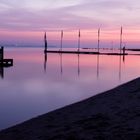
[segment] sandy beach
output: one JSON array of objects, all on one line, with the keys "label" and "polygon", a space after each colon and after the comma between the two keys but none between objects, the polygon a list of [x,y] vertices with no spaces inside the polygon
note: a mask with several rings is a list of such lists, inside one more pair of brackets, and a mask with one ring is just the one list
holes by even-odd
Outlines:
[{"label": "sandy beach", "polygon": [[136,140],[140,139],[140,77],[134,80],[110,90],[85,100],[65,107],[43,115],[37,117],[23,123],[7,129],[0,132],[0,140],[105,140]]}]

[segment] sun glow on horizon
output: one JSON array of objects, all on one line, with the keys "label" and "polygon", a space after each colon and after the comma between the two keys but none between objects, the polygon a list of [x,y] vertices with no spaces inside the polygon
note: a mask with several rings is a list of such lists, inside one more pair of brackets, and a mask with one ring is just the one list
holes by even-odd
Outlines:
[{"label": "sun glow on horizon", "polygon": [[[6,42],[17,44],[30,44],[34,45],[35,44],[42,45],[44,44],[43,40],[44,34],[44,32],[32,31],[33,32],[29,31],[18,31],[14,32],[6,31],[1,31],[0,34],[1,41],[0,42],[2,45],[5,41]],[[119,45],[120,35],[120,28],[116,29],[102,29],[101,27],[100,32],[100,39],[101,43],[106,43],[108,42],[109,44],[118,43]],[[132,29],[124,28],[123,31],[123,40],[124,44],[136,44],[140,43],[140,30],[138,29]],[[81,29],[80,31],[81,35],[80,37],[81,39],[81,43],[84,44],[95,44],[97,43],[98,35],[98,29],[84,30]],[[78,31],[80,30],[63,30],[63,41],[64,45],[69,44],[76,44],[73,46],[76,46],[78,38]],[[61,31],[46,31],[48,44],[55,46],[59,46],[60,44],[61,35]]]}]

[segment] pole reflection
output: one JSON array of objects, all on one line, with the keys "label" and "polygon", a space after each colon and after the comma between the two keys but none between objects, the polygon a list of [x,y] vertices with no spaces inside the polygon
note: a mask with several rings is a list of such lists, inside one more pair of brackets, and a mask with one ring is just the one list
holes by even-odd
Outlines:
[{"label": "pole reflection", "polygon": [[99,55],[97,55],[97,79],[99,79]]},{"label": "pole reflection", "polygon": [[78,78],[80,75],[80,54],[76,55],[78,56]]},{"label": "pole reflection", "polygon": [[3,80],[4,76],[4,67],[0,66],[0,76]]},{"label": "pole reflection", "polygon": [[60,73],[62,77],[63,74],[63,57],[62,53],[59,54],[60,58]]},{"label": "pole reflection", "polygon": [[44,71],[46,74],[47,62],[48,58],[47,53],[44,53]]},{"label": "pole reflection", "polygon": [[125,55],[122,56],[121,54],[119,57],[119,81],[121,81],[122,77],[122,60],[124,65],[125,63]]},{"label": "pole reflection", "polygon": [[[106,66],[104,65],[100,66],[100,57],[103,57],[104,59],[104,56],[97,55],[93,55],[93,58],[97,58],[96,59],[95,63],[96,67],[95,71],[92,71],[95,73],[97,80],[100,78],[100,68],[102,67],[108,67],[110,63],[107,63],[106,62]],[[77,73],[78,77],[79,77],[83,76],[81,74],[81,70],[83,67],[85,71],[84,64],[84,59],[81,59],[81,58],[80,54],[77,54]],[[125,56],[120,55],[120,56],[117,57],[119,58],[118,61],[119,59],[117,66],[118,64],[118,75],[119,81],[121,81],[122,75],[122,64],[126,63],[125,62]],[[59,63],[60,75],[62,76],[64,74],[64,70],[63,63],[64,60],[67,61],[68,56],[65,55],[64,57],[62,53],[59,53]],[[45,73],[46,73],[48,61],[48,54],[46,53],[44,53],[44,69]],[[3,68],[0,68],[0,73],[1,77],[5,77],[4,76]],[[53,58],[55,57],[51,57],[51,54],[50,53],[50,59]],[[108,58],[107,60],[102,59],[102,61],[106,61],[107,62]],[[112,71],[113,69],[113,65],[114,65],[112,62]],[[69,71],[74,67],[70,67],[72,68],[67,71]],[[86,57],[87,55],[84,56],[86,60]],[[69,66],[69,64],[65,65],[68,66]],[[89,67],[85,68],[88,69],[88,68]],[[112,58],[114,57],[113,55]],[[57,59],[56,62],[57,64]],[[90,62],[89,65],[90,67]],[[91,62],[92,64],[92,61]]]}]

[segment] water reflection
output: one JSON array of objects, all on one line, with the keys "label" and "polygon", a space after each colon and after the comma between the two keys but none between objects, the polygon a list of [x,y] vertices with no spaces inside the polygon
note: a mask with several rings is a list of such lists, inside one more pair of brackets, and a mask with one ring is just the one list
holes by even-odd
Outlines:
[{"label": "water reflection", "polygon": [[[60,66],[60,74],[62,77],[63,73],[63,53],[59,53],[58,56],[59,54]],[[80,54],[77,54],[77,72],[79,78],[80,75]],[[48,59],[48,53],[44,53],[44,71],[46,72],[47,63]]]},{"label": "water reflection", "polygon": [[123,63],[125,63],[125,55],[123,55]]},{"label": "water reflection", "polygon": [[0,77],[3,78],[4,78],[4,69],[1,65],[0,67]]},{"label": "water reflection", "polygon": [[97,79],[99,79],[99,53],[97,56]]},{"label": "water reflection", "polygon": [[[98,80],[100,76],[100,57],[102,58],[103,56],[98,54],[96,55],[91,56],[95,58],[95,56],[97,60],[96,63],[94,61],[93,63],[96,64],[96,70],[97,68],[96,72],[96,76]],[[121,81],[122,71],[122,60],[124,65],[125,63],[125,55],[122,56],[122,55],[118,56],[115,56],[119,58],[119,66],[118,64],[119,69],[118,70],[119,76],[118,76],[120,81]],[[58,53],[60,54],[55,54],[59,56],[60,71],[60,74],[62,77],[63,73],[63,60],[64,62],[63,58],[64,60],[66,56],[66,54],[64,58],[63,57],[63,53]],[[77,74],[79,78],[80,76],[81,69],[80,66],[80,54],[72,54],[76,56],[77,56]],[[44,54],[44,70],[46,73],[46,69],[48,60],[48,54],[51,58],[51,54],[45,53]],[[83,58],[87,56],[88,55],[83,55]],[[82,65],[82,60],[81,63]],[[108,61],[110,61],[109,59]]]},{"label": "water reflection", "polygon": [[78,78],[80,75],[80,54],[76,55],[78,56]]},{"label": "water reflection", "polygon": [[0,66],[0,76],[3,80],[4,78],[4,72],[6,68],[13,67],[13,65],[9,66]]},{"label": "water reflection", "polygon": [[[88,98],[104,91],[112,88],[118,85],[133,79],[140,75],[140,65],[139,56],[127,56],[123,61],[123,57],[117,56],[94,55],[72,54],[52,54],[42,53],[42,49],[17,49],[7,52],[6,50],[6,57],[14,57],[14,66],[11,71],[11,69],[5,69],[5,73],[1,67],[0,70],[0,74],[4,76],[3,71],[6,76],[3,80],[0,79],[0,122],[0,129],[10,126],[36,116],[56,109],[75,102]],[[47,74],[43,72],[47,72]]]},{"label": "water reflection", "polygon": [[[121,54],[119,57],[119,81],[121,81],[122,75],[122,67],[125,63],[125,55],[122,56]],[[123,60],[123,64],[122,62]]]},{"label": "water reflection", "polygon": [[61,53],[59,54],[60,58],[60,73],[62,77],[63,74],[63,54]]},{"label": "water reflection", "polygon": [[120,54],[119,61],[119,79],[121,82],[121,77],[122,65],[122,61],[121,56]]},{"label": "water reflection", "polygon": [[47,53],[44,52],[44,70],[46,73],[47,61],[47,57],[48,59]]}]

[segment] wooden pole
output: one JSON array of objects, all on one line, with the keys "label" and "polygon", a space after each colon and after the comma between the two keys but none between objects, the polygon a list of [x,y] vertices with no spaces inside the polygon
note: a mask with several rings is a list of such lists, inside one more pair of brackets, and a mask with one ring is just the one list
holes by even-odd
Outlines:
[{"label": "wooden pole", "polygon": [[122,38],[123,30],[121,26],[120,37],[120,55],[122,51]]},{"label": "wooden pole", "polygon": [[78,39],[78,53],[80,50],[80,43],[81,33],[79,28]]},{"label": "wooden pole", "polygon": [[62,51],[63,43],[63,30],[61,30],[61,42],[60,51]]},{"label": "wooden pole", "polygon": [[100,27],[98,30],[98,46],[97,44],[98,53],[99,53],[100,41]]},{"label": "wooden pole", "polygon": [[45,49],[46,52],[48,48],[47,39],[46,33],[45,31],[44,37]]},{"label": "wooden pole", "polygon": [[0,49],[0,60],[3,60],[4,58],[4,49],[3,45]]}]

